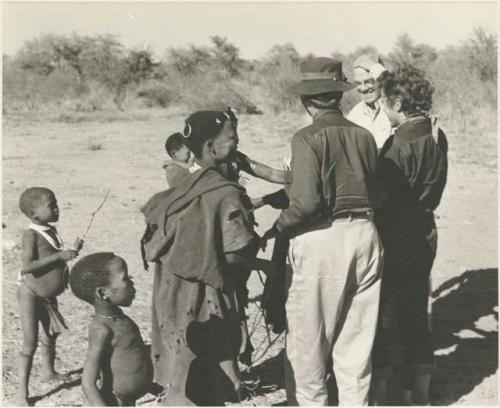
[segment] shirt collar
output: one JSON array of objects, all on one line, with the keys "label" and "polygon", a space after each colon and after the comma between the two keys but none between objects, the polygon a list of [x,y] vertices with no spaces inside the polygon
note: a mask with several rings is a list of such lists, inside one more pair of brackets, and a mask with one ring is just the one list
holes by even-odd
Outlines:
[{"label": "shirt collar", "polygon": [[342,112],[337,108],[333,109],[318,109],[314,115],[313,118],[313,122],[316,121],[323,116],[327,114],[332,114],[341,115],[342,117]]},{"label": "shirt collar", "polygon": [[362,105],[364,109],[364,114],[365,114],[370,117],[370,118],[373,122],[381,112],[381,107],[379,102],[377,100],[374,104],[375,106],[375,110],[371,109],[365,101],[362,101]]}]

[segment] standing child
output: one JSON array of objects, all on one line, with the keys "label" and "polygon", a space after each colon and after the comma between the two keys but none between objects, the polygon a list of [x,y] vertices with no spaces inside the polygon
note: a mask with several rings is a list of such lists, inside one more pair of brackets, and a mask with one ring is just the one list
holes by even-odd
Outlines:
[{"label": "standing child", "polygon": [[193,162],[194,157],[184,143],[184,137],[179,133],[174,133],[167,138],[165,145],[166,152],[173,160],[166,160],[163,164],[163,168],[165,169],[167,181],[170,188],[176,186],[181,179],[188,174],[190,174],[189,170]]},{"label": "standing child", "polygon": [[59,211],[56,198],[52,191],[43,187],[35,187],[26,189],[21,195],[19,205],[21,211],[32,221],[23,234],[22,245],[22,269],[19,279],[19,286],[17,292],[23,336],[23,344],[19,359],[19,386],[17,398],[19,406],[28,406],[28,388],[34,353],[37,347],[39,322],[42,326],[42,337],[41,341],[42,359],[46,380],[64,380],[66,376],[56,373],[54,368],[55,356],[55,347],[57,336],[67,328],[63,319],[58,310],[57,296],[63,292],[67,284],[67,267],[66,262],[75,258],[81,248],[83,241],[77,239],[76,250],[63,250],[63,243],[57,232],[56,228],[48,224],[59,221]]},{"label": "standing child", "polygon": [[155,275],[153,287],[152,346],[156,382],[166,388],[165,405],[223,405],[227,401],[241,395],[242,387],[240,380],[237,359],[246,345],[242,325],[242,309],[244,301],[238,294],[243,277],[249,270],[260,269],[273,273],[270,261],[256,259],[258,237],[255,232],[244,189],[237,184],[229,181],[219,170],[237,148],[236,129],[229,116],[219,111],[199,111],[188,117],[184,131],[186,143],[195,156],[200,169],[187,177],[180,187],[155,194],[142,209],[148,227],[141,243],[145,260],[155,263]]},{"label": "standing child", "polygon": [[[89,346],[82,379],[82,387],[89,404],[93,406],[135,406],[135,401],[144,395],[150,388],[153,374],[152,361],[136,324],[121,311],[120,306],[130,306],[134,298],[136,290],[127,270],[127,264],[123,259],[111,253],[102,252],[86,256],[76,263],[71,272],[70,281],[71,288],[75,296],[93,305],[95,314],[89,326]],[[99,390],[96,383],[102,372],[102,384]]]}]

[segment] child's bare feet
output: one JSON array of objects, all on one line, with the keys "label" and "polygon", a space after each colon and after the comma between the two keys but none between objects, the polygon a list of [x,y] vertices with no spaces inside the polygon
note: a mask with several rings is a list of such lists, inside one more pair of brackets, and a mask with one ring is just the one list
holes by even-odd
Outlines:
[{"label": "child's bare feet", "polygon": [[58,373],[54,371],[46,374],[43,377],[44,381],[49,382],[67,382],[71,380],[71,375],[66,373],[67,374]]}]

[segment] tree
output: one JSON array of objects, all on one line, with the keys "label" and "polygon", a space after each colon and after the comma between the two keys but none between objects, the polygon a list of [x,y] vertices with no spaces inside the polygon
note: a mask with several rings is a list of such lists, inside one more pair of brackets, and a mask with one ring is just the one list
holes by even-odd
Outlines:
[{"label": "tree", "polygon": [[149,78],[153,75],[154,70],[159,64],[153,61],[152,55],[150,50],[130,50],[126,59],[126,61],[130,75],[132,81],[136,83]]},{"label": "tree", "polygon": [[289,64],[298,65],[300,61],[300,56],[293,44],[289,43],[286,43],[282,45],[278,44],[273,46],[267,53],[264,59],[264,63],[269,67],[271,66],[278,67]]},{"label": "tree", "polygon": [[215,67],[228,73],[231,78],[237,75],[242,64],[242,61],[239,55],[239,49],[233,44],[228,41],[227,38],[218,36],[212,36],[211,39],[213,46],[211,50],[211,54]]},{"label": "tree", "polygon": [[405,33],[398,37],[392,53],[389,54],[389,60],[397,64],[402,64],[407,63],[425,71],[438,57],[438,53],[435,48],[425,44],[417,44]]},{"label": "tree", "polygon": [[266,54],[261,65],[259,79],[266,97],[267,103],[275,112],[289,111],[296,110],[299,105],[298,98],[290,92],[290,87],[293,82],[296,81],[299,73],[300,55],[291,43],[274,45]]},{"label": "tree", "polygon": [[223,78],[228,76],[231,77],[238,75],[240,69],[243,65],[243,61],[239,56],[239,49],[225,38],[217,36],[211,37],[212,47],[190,45],[189,47],[171,48],[167,50],[166,63],[170,70],[184,76],[191,76],[197,74],[202,74],[208,71],[212,71]]},{"label": "tree", "polygon": [[487,32],[484,28],[476,27],[472,35],[466,43],[465,46],[465,50],[467,58],[467,64],[470,70],[475,73],[483,82],[497,82],[497,38],[494,34]]},{"label": "tree", "polygon": [[187,76],[195,74],[202,70],[205,70],[210,63],[211,57],[210,50],[206,47],[202,47],[191,45],[189,47],[181,48],[171,48],[167,50],[166,63],[168,68],[182,75]]},{"label": "tree", "polygon": [[42,75],[48,75],[55,71],[56,69],[66,65],[71,67],[75,71],[79,84],[84,83],[84,70],[81,58],[81,53],[93,43],[93,38],[73,34],[72,36],[62,36],[50,34],[46,34],[41,37],[28,42],[21,48],[16,57],[18,62],[23,69],[30,70]]}]

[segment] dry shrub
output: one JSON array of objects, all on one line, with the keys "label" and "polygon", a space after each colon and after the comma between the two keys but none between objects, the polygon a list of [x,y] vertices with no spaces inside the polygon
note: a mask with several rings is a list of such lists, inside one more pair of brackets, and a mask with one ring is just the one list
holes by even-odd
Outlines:
[{"label": "dry shrub", "polygon": [[164,83],[160,81],[152,81],[142,85],[138,87],[135,93],[136,96],[143,101],[144,106],[149,108],[156,107],[160,107],[164,108],[169,106],[179,101],[181,97],[176,91],[169,87]]},{"label": "dry shrub", "polygon": [[[289,91],[289,87],[298,78],[299,66],[302,57],[291,44],[274,45],[261,60],[248,61],[240,58],[238,48],[224,38],[212,37],[210,46],[192,46],[167,50],[166,59],[159,63],[154,62],[149,51],[128,51],[114,38],[105,36],[60,38],[56,36],[47,36],[25,48],[14,58],[4,56],[3,87],[4,113],[23,111],[60,111],[64,116],[69,112],[86,113],[78,118],[109,110],[114,118],[116,110],[133,112],[138,109],[164,109],[181,112],[205,108],[215,101],[227,103],[241,113],[303,113],[299,98]],[[448,123],[461,132],[471,129],[496,130],[497,89],[496,84],[496,36],[478,28],[462,46],[438,50],[423,44],[415,44],[407,34],[396,39],[394,50],[386,57],[382,56],[390,69],[392,62],[407,62],[425,70],[435,87],[434,110]],[[332,53],[334,57],[341,59],[346,76],[352,80],[352,63],[360,54],[378,52],[374,47],[361,47],[348,54]],[[342,109],[347,113],[360,98],[354,89],[344,94]],[[53,41],[70,46],[56,48],[68,51],[59,55],[55,65],[51,49]],[[38,44],[42,44],[46,49],[40,54]]]}]

